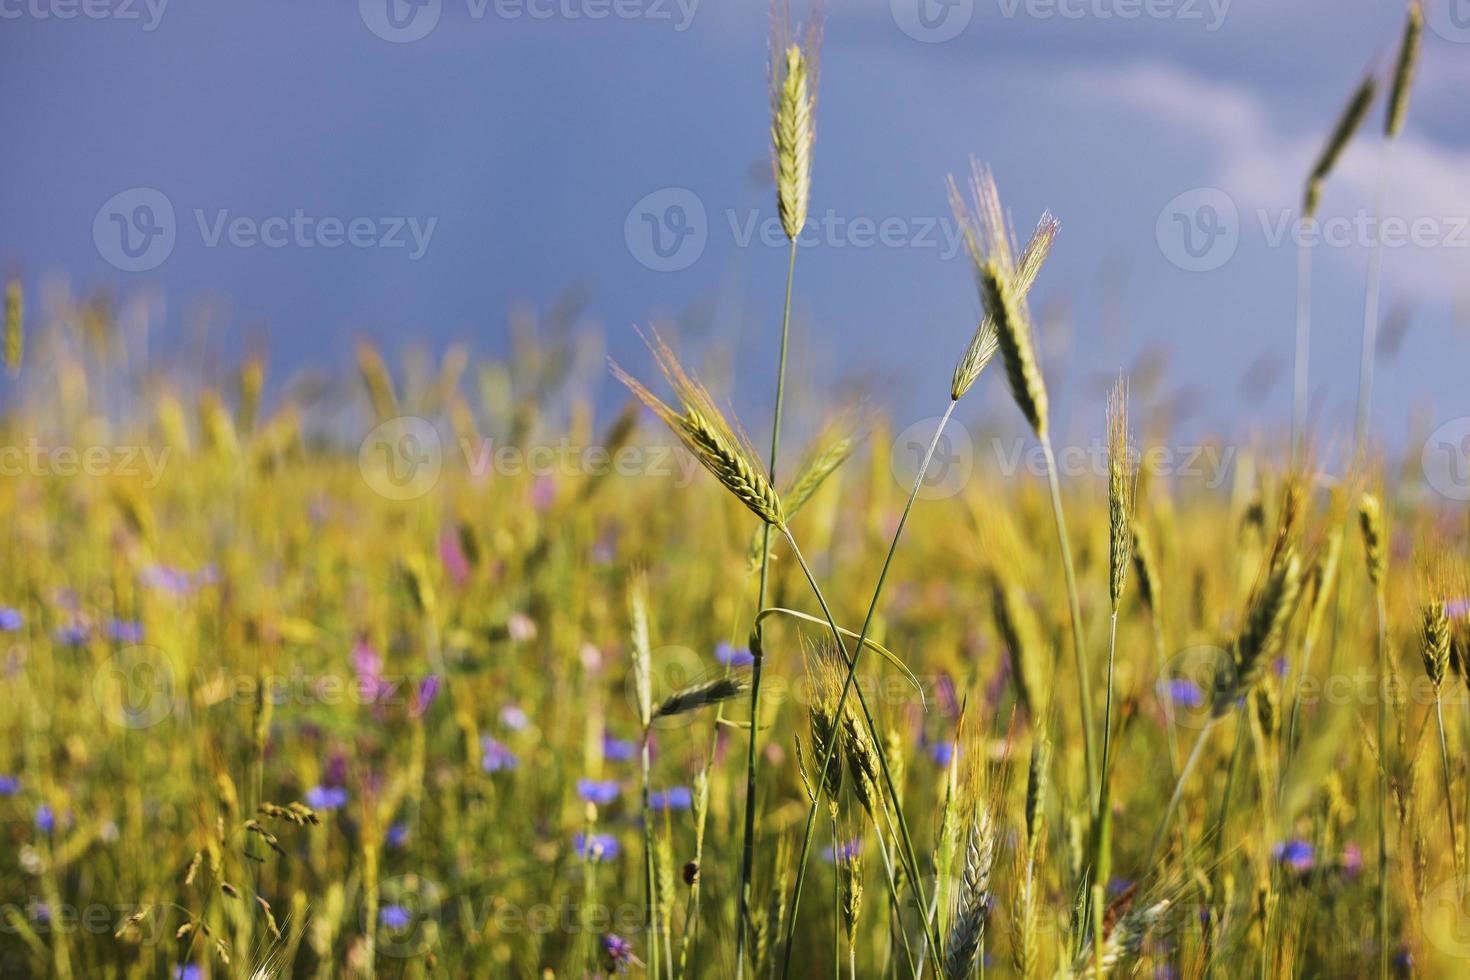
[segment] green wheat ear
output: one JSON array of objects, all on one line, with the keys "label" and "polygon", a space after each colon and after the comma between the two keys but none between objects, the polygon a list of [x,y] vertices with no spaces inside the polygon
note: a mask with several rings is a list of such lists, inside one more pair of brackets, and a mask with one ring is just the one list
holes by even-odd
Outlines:
[{"label": "green wheat ear", "polygon": [[[995,345],[1001,353],[1014,400],[1038,437],[1045,436],[1048,426],[1048,403],[1044,382],[1034,352],[1025,297],[1052,243],[1057,225],[1050,215],[1044,215],[1018,266],[1014,257],[1013,233],[1000,202],[998,191],[991,173],[972,160],[971,202],[967,204],[952,177],[949,182],[951,203],[971,257],[985,315],[993,327]],[[959,370],[951,394],[964,393]]]},{"label": "green wheat ear", "polygon": [[1413,0],[1408,6],[1405,26],[1396,63],[1386,116],[1385,135],[1390,138],[1396,137],[1401,131],[1406,118],[1410,92],[1418,61],[1423,28],[1423,10],[1418,0]]},{"label": "green wheat ear", "polygon": [[674,391],[679,410],[665,403],[614,362],[610,364],[614,375],[624,384],[669,427],[696,459],[708,470],[738,499],[765,522],[779,529],[784,529],[786,521],[781,499],[770,482],[747,439],[728,423],[706,388],[687,373],[667,344],[654,331],[648,344],[662,372]]},{"label": "green wheat ear", "polygon": [[804,29],[792,31],[789,10],[784,2],[777,2],[772,11],[770,90],[772,121],[773,167],[777,188],[778,208],[783,229],[788,239],[794,242],[804,228],[808,210],[815,131],[814,122],[821,28],[819,13]]},{"label": "green wheat ear", "polygon": [[23,291],[20,281],[13,279],[6,283],[4,302],[4,357],[7,373],[13,378],[18,376],[21,365],[24,341],[23,324]]},{"label": "green wheat ear", "polygon": [[1376,79],[1370,73],[1362,80],[1342,113],[1309,176],[1303,206],[1303,218],[1311,218],[1315,213],[1320,197],[1321,188],[1354,135],[1363,122],[1371,106],[1377,87]]}]

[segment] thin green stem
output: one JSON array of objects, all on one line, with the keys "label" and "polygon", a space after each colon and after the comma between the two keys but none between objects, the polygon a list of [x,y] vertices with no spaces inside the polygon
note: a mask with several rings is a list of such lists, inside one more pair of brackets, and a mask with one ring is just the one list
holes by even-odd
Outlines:
[{"label": "thin green stem", "polygon": [[[1379,320],[1379,303],[1381,279],[1382,253],[1380,238],[1375,234],[1369,245],[1369,261],[1365,294],[1363,334],[1362,339],[1355,434],[1355,451],[1357,458],[1361,459],[1365,450],[1369,422],[1376,351],[1376,337]],[[1393,141],[1389,139],[1380,153],[1378,174],[1374,195],[1372,228],[1379,227],[1377,217],[1382,211],[1386,177],[1389,170]]]},{"label": "thin green stem", "polygon": [[[786,536],[793,553],[816,597],[840,650],[848,664],[847,678],[832,716],[842,718],[848,694],[855,690],[865,724],[876,741],[880,737],[860,685],[853,684],[859,657],[874,613],[871,607],[853,654],[849,656],[842,636],[823,594],[793,536],[786,530]],[[833,739],[828,746],[816,773],[814,798],[809,812],[793,896],[783,964],[783,978],[789,970],[797,913],[809,855],[815,816],[825,785],[825,774],[834,762],[833,755],[837,740]],[[877,756],[888,797],[895,802],[897,823],[902,837],[903,849],[900,856],[905,862],[917,903],[922,906],[923,898],[918,886],[918,864],[910,833],[902,811],[896,804],[899,799],[885,753],[879,752]],[[893,554],[892,547],[883,569],[885,575]],[[937,941],[932,953],[939,968]],[[884,575],[880,575],[878,592],[880,592]]]},{"label": "thin green stem", "polygon": [[1435,689],[1435,711],[1439,737],[1444,785],[1446,815],[1449,827],[1452,862],[1458,876],[1460,861],[1459,855],[1458,834],[1454,816],[1453,790],[1440,691]]},{"label": "thin green stem", "polygon": [[[645,729],[641,744],[642,804],[645,888],[646,894],[648,976],[652,980],[659,975],[658,938],[656,932],[656,908],[657,904],[652,833],[652,812],[650,792],[650,731]],[[589,835],[587,847],[591,847]]]},{"label": "thin green stem", "polygon": [[1387,700],[1388,690],[1385,657],[1387,646],[1386,603],[1381,589],[1375,589],[1377,628],[1377,647],[1375,653],[1379,668],[1377,717],[1378,729],[1377,818],[1378,848],[1377,915],[1380,980],[1387,980],[1389,971],[1388,892],[1387,872],[1388,862],[1387,837],[1388,766],[1387,757]]},{"label": "thin green stem", "polygon": [[[958,401],[951,399],[937,427],[920,465],[882,567],[850,664],[848,675],[836,709],[836,717],[840,717],[856,671],[857,660],[864,647],[889,569],[913,505],[944,430]],[[802,885],[810,849],[814,823],[823,788],[823,776],[831,759],[834,740],[817,771],[815,796],[809,810],[793,896],[784,954],[783,978],[789,968]],[[847,651],[842,636],[826,607],[822,594],[788,530],[787,536],[832,629],[840,649]],[[911,843],[900,811],[899,824],[904,830],[905,842],[909,851],[911,882],[919,907],[923,908],[923,900],[918,887],[917,862],[913,859]],[[880,752],[886,782],[890,782],[886,761]],[[931,949],[937,968],[939,964],[937,942]],[[896,805],[898,798],[896,793],[892,795]],[[926,932],[929,922],[925,916]]]},{"label": "thin green stem", "polygon": [[[751,883],[754,857],[754,844],[757,804],[758,734],[763,658],[762,644],[757,643],[751,678],[751,726],[747,757],[747,783],[736,945],[736,979],[740,980],[743,976]],[[783,408],[792,294],[797,246],[794,240],[790,244],[778,365],[778,372],[768,469],[771,482],[775,485]],[[772,529],[769,523],[763,527],[757,610],[764,609],[768,585],[770,549]]]},{"label": "thin green stem", "polygon": [[1093,817],[1096,821],[1099,801],[1098,775],[1092,703],[1084,645],[1081,615],[1075,573],[1062,504],[1056,460],[1048,434],[1041,434],[1040,439],[1046,462],[1051,501],[1059,547],[1063,563],[1070,610],[1075,667],[1078,681],[1080,716],[1083,733],[1088,794]]},{"label": "thin green stem", "polygon": [[1292,438],[1292,459],[1294,463],[1299,461],[1304,434],[1308,399],[1307,395],[1310,336],[1311,298],[1311,250],[1304,240],[1298,247],[1298,294],[1293,393]]}]

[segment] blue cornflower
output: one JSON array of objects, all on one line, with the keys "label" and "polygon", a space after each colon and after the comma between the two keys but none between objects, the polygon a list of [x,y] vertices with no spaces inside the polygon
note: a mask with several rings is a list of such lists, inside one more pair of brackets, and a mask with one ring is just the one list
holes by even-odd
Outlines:
[{"label": "blue cornflower", "polygon": [[332,787],[318,785],[310,788],[306,794],[306,804],[314,810],[329,811],[339,809],[346,805],[348,801],[348,794],[345,788],[336,786]]},{"label": "blue cornflower", "polygon": [[738,648],[727,642],[718,642],[715,648],[715,658],[719,663],[735,668],[748,667],[754,663],[754,657],[750,650],[745,648]]},{"label": "blue cornflower", "polygon": [[574,848],[579,857],[590,860],[600,862],[614,860],[620,852],[620,845],[614,836],[606,834],[593,834],[589,835],[579,832],[573,838]]},{"label": "blue cornflower", "polygon": [[586,802],[604,806],[616,800],[620,793],[620,784],[613,780],[595,780],[582,778],[577,780],[576,787],[579,797]]},{"label": "blue cornflower", "polygon": [[510,750],[497,740],[489,736],[482,736],[481,742],[482,754],[482,768],[487,772],[491,773],[515,769],[518,764],[518,759]]},{"label": "blue cornflower", "polygon": [[650,794],[650,807],[655,811],[672,810],[689,810],[692,806],[692,794],[690,788],[683,786],[676,786],[665,790],[655,791]]},{"label": "blue cornflower", "polygon": [[381,908],[379,915],[379,922],[388,929],[395,930],[406,928],[412,921],[411,913],[402,905],[390,904]]},{"label": "blue cornflower", "polygon": [[16,632],[23,628],[24,618],[18,610],[10,607],[0,607],[0,632]]}]

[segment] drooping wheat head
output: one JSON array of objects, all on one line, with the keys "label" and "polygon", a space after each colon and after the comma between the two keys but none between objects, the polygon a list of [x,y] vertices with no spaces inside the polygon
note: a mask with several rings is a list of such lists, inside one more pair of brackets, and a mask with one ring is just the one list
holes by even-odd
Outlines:
[{"label": "drooping wheat head", "polygon": [[769,480],[748,440],[727,422],[705,387],[687,373],[668,346],[654,330],[649,346],[664,376],[674,390],[679,410],[665,403],[613,361],[611,367],[614,375],[624,384],[669,427],[696,459],[708,470],[739,500],[762,520],[778,529],[785,529],[785,518],[781,500]]},{"label": "drooping wheat head", "polygon": [[1303,217],[1309,219],[1314,216],[1320,199],[1321,188],[1354,135],[1364,121],[1371,106],[1377,85],[1376,78],[1370,73],[1362,80],[1344,109],[1311,171],[1307,183],[1303,207]]},{"label": "drooping wheat head", "polygon": [[1410,93],[1418,61],[1423,29],[1423,10],[1419,0],[1409,0],[1405,25],[1395,66],[1385,121],[1385,135],[1391,139],[1401,133],[1406,117]]},{"label": "drooping wheat head", "polygon": [[993,175],[972,160],[971,203],[967,204],[952,177],[949,182],[951,203],[971,257],[984,312],[993,325],[996,346],[1000,349],[1014,399],[1038,438],[1046,434],[1048,423],[1047,398],[1043,379],[1036,360],[1025,299],[1028,288],[1045,257],[1057,227],[1049,213],[1042,216],[1036,236],[1037,249],[1027,248],[1026,261],[1019,269],[1014,258],[1014,234],[1002,208]]},{"label": "drooping wheat head", "polygon": [[1365,563],[1370,582],[1376,590],[1384,588],[1386,572],[1386,539],[1382,509],[1378,497],[1371,493],[1364,493],[1360,498],[1358,512],[1360,529],[1365,551]]},{"label": "drooping wheat head", "polygon": [[7,372],[11,378],[17,377],[21,366],[24,342],[24,314],[23,291],[21,283],[18,279],[10,279],[5,285],[4,310],[4,359]]},{"label": "drooping wheat head", "polygon": [[1263,672],[1269,654],[1280,641],[1295,609],[1301,583],[1300,561],[1295,551],[1289,549],[1269,573],[1264,584],[1258,591],[1252,603],[1245,623],[1233,646],[1231,667],[1217,680],[1213,708],[1214,717],[1222,717],[1235,706],[1239,698],[1253,688]]}]

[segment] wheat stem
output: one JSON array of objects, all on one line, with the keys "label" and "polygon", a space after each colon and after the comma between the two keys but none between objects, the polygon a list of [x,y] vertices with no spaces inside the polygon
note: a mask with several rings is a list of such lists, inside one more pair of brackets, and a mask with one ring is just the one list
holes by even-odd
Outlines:
[{"label": "wheat stem", "polygon": [[[869,607],[849,664],[849,671],[837,709],[839,717],[855,675],[857,660],[864,647],[889,569],[913,505],[944,430],[958,401],[951,399],[938,425],[922,460],[881,569]],[[784,952],[783,979],[789,969],[802,885],[809,853],[817,810],[821,797],[822,777],[831,759],[832,747],[828,747],[826,756],[817,770],[816,781],[817,789],[809,809],[793,896]],[[846,647],[841,634],[826,607],[826,602],[788,529],[786,535],[833,631],[839,647],[845,653]],[[918,886],[917,864],[901,810],[898,817],[903,834],[907,860],[917,903],[922,909],[924,902]],[[938,948],[937,941],[930,946],[937,973],[941,973]],[[931,923],[925,917],[926,937]],[[883,764],[884,776],[888,778],[886,759]],[[866,709],[860,689],[859,699]]]},{"label": "wheat stem", "polygon": [[1387,833],[1388,778],[1387,769],[1387,676],[1386,671],[1387,629],[1386,603],[1381,589],[1375,589],[1376,631],[1376,657],[1379,668],[1377,719],[1378,735],[1377,811],[1378,876],[1376,902],[1379,954],[1379,980],[1387,980],[1389,967],[1388,944],[1388,894],[1387,871],[1388,862]]},{"label": "wheat stem", "polygon": [[1296,325],[1293,394],[1292,435],[1292,462],[1299,460],[1305,425],[1307,406],[1307,396],[1311,307],[1311,250],[1304,238],[1298,245],[1298,295]]},{"label": "wheat stem", "polygon": [[[788,529],[785,533],[793,553],[816,597],[841,652],[848,665],[848,671],[843,689],[833,713],[836,718],[842,717],[848,693],[855,690],[868,730],[876,735],[877,730],[860,686],[854,684],[858,656],[863,648],[889,562],[894,555],[892,547],[880,574],[879,585],[854,652],[850,657],[823,594],[793,536]],[[792,902],[783,963],[783,979],[789,971],[801,891],[810,852],[815,818],[825,785],[825,774],[832,763],[837,740],[833,738],[816,770],[815,789],[808,815]],[[904,847],[899,857],[905,861],[917,902],[922,907],[923,897],[918,885],[919,880],[917,858],[903,812],[898,808],[896,816]],[[896,802],[898,798],[885,755],[879,753],[878,759],[889,797]],[[937,971],[940,967],[937,941],[931,950]],[[902,521],[894,538],[895,547],[902,530]]]},{"label": "wheat stem", "polygon": [[[736,942],[736,979],[743,977],[754,849],[756,814],[759,716],[762,672],[764,656],[763,644],[757,642],[751,677],[751,727],[747,758],[747,780],[743,847]],[[786,282],[770,453],[767,467],[772,484],[776,484],[776,469],[780,440],[788,346],[792,293],[797,246],[793,239],[790,246]],[[763,525],[757,611],[764,609],[768,586],[770,550],[772,529],[769,523]]]},{"label": "wheat stem", "polygon": [[1051,503],[1060,552],[1062,558],[1069,603],[1075,664],[1078,680],[1080,717],[1083,734],[1088,793],[1094,819],[1099,801],[1097,763],[1095,751],[1091,697],[1083,639],[1080,607],[1077,590],[1075,573],[1062,505],[1057,465],[1049,435],[1043,432],[1039,437],[1046,461]]}]

